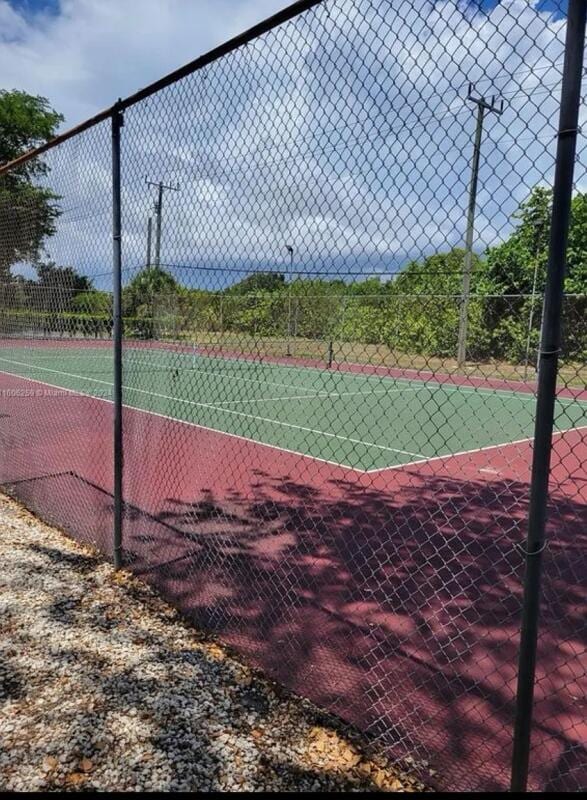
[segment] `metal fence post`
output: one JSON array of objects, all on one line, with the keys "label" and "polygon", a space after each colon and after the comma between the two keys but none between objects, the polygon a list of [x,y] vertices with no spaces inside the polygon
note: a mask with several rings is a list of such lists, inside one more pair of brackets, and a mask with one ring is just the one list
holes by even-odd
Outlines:
[{"label": "metal fence post", "polygon": [[527,787],[533,707],[539,612],[542,557],[545,545],[545,533],[556,388],[566,256],[570,218],[584,49],[587,5],[584,0],[569,0],[564,67],[563,72],[547,278],[540,354],[530,503],[526,549],[526,565],[519,659],[511,780],[511,791],[525,791]]},{"label": "metal fence post", "polygon": [[113,222],[113,314],[114,326],[113,333],[114,381],[114,416],[113,445],[114,455],[114,532],[113,551],[115,568],[120,569],[122,564],[123,470],[122,439],[122,319],[121,296],[122,292],[121,213],[121,175],[120,152],[120,132],[124,123],[122,108],[117,104],[114,108],[112,116],[112,200]]}]

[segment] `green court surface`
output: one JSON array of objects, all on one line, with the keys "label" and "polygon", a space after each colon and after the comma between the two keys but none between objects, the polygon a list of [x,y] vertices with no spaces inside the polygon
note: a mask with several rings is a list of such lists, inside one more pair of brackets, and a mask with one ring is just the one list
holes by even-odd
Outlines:
[{"label": "green court surface", "polygon": [[[154,348],[129,346],[124,349],[123,369],[124,405],[362,471],[378,470],[527,439],[533,435],[535,397],[531,394],[501,389],[465,387],[436,382],[258,362]],[[112,398],[112,353],[103,347],[73,346],[25,346],[21,340],[15,347],[6,342],[0,349],[0,381],[2,372],[107,400]],[[587,403],[569,399],[557,400],[557,430],[565,430],[587,424]]]}]

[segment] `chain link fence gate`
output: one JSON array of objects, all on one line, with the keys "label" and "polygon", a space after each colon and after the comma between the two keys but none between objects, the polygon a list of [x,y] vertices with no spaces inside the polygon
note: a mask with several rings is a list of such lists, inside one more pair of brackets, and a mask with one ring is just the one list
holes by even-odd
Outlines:
[{"label": "chain link fence gate", "polygon": [[[567,31],[565,90],[582,74],[582,2],[559,3],[554,0],[397,0],[327,0],[299,3],[15,163],[0,168],[0,484],[42,517],[99,548],[154,585],[198,625],[212,631],[275,679],[356,725],[435,787],[456,790],[506,789],[509,784],[516,697],[526,544],[543,302],[561,258],[547,273],[558,123]],[[560,354],[551,459],[546,549],[529,538],[544,562],[529,773],[530,789],[585,789],[585,565],[587,430],[587,149],[580,133],[575,157]],[[576,130],[558,136],[574,146]]]}]

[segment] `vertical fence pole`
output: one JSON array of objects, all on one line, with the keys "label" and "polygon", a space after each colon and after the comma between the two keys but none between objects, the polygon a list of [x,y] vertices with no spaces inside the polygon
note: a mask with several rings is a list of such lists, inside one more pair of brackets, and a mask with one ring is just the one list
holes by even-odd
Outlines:
[{"label": "vertical fence pole", "polygon": [[112,115],[112,191],[113,231],[113,319],[114,323],[113,338],[114,372],[114,421],[113,440],[114,462],[114,529],[113,552],[115,569],[121,569],[122,562],[123,472],[122,447],[122,310],[121,305],[122,283],[121,220],[121,174],[120,151],[120,132],[124,123],[122,109],[116,105]]},{"label": "vertical fence pole", "polygon": [[546,291],[541,340],[529,515],[526,551],[526,563],[518,674],[511,780],[511,790],[516,793],[527,789],[534,692],[542,558],[544,547],[556,388],[566,256],[571,206],[584,49],[587,3],[583,0],[569,0],[562,86]]}]

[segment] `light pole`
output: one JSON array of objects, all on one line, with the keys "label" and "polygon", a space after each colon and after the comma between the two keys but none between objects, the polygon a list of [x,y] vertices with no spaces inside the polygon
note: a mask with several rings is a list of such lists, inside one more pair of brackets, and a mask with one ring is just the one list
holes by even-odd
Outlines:
[{"label": "light pole", "polygon": [[458,367],[462,367],[466,360],[466,349],[471,275],[473,251],[473,242],[481,143],[485,112],[493,112],[500,116],[503,112],[503,99],[497,104],[494,95],[489,102],[484,96],[479,97],[473,96],[473,85],[470,83],[467,98],[477,106],[477,119],[472,164],[465,244],[465,256],[463,274],[462,299],[460,307],[457,358]]},{"label": "light pole", "polygon": [[293,268],[294,248],[290,245],[286,245],[286,249],[290,257],[289,264],[288,298],[288,309],[287,332],[287,348],[286,353],[289,358],[291,355],[291,346],[292,324],[292,309],[291,286],[291,282],[293,274]]}]

